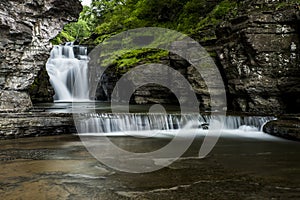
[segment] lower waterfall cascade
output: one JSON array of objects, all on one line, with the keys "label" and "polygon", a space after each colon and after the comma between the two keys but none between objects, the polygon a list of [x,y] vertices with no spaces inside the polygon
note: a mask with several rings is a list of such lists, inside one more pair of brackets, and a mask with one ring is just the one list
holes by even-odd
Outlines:
[{"label": "lower waterfall cascade", "polygon": [[[210,128],[211,121],[217,121],[223,124],[222,132],[231,132],[245,133],[249,132],[262,133],[262,128],[264,124],[271,120],[275,119],[274,117],[260,116],[226,116],[211,114],[212,115],[192,114],[177,114],[155,113],[81,113],[74,117],[75,121],[76,127],[80,135],[109,136],[128,135],[129,132],[135,134],[146,136],[154,132],[159,132],[166,135],[175,135],[176,131],[184,129],[186,124],[190,122],[197,122],[190,130],[199,131],[205,134]],[[47,71],[50,77],[50,81],[55,91],[54,102],[89,102],[88,67],[89,58],[87,55],[87,48],[69,43],[65,45],[56,45],[52,50],[46,66]]]},{"label": "lower waterfall cascade", "polygon": [[83,135],[93,135],[97,136],[108,135],[121,135],[125,132],[141,132],[137,134],[143,135],[143,133],[154,131],[160,131],[163,133],[175,131],[184,128],[185,124],[190,121],[197,121],[197,127],[193,127],[194,130],[205,131],[210,128],[209,127],[211,120],[215,120],[224,122],[224,126],[221,131],[236,131],[245,133],[248,132],[261,132],[263,125],[269,121],[275,119],[274,117],[260,116],[222,116],[214,115],[188,114],[178,115],[180,114],[166,114],[152,113],[148,114],[138,113],[121,113],[117,114],[107,113],[92,113],[87,114],[80,114],[75,120],[79,128],[78,132]]}]

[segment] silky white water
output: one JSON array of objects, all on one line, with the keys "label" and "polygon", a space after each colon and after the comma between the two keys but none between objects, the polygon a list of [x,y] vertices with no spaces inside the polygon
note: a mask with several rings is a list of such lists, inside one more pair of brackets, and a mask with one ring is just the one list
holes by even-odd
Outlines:
[{"label": "silky white water", "polygon": [[[222,136],[229,137],[233,137],[237,136],[242,137],[269,139],[274,139],[274,137],[263,133],[261,130],[264,124],[269,121],[274,119],[274,117],[246,116],[245,117],[235,116],[220,116],[216,115],[210,116],[205,116],[198,114],[186,114],[182,115],[170,114],[164,114],[150,113],[146,114],[134,113],[125,113],[113,114],[107,113],[93,114],[89,113],[87,114],[81,114],[81,116],[76,118],[77,128],[80,135],[91,136],[126,136],[149,137],[172,137],[180,132],[182,135],[187,137],[193,133],[204,136],[208,133],[210,123],[214,120],[219,121],[224,124],[223,128],[221,130]],[[184,126],[191,121],[197,122],[197,126],[188,129],[184,129]]]},{"label": "silky white water", "polygon": [[[153,137],[157,137],[174,136],[180,131],[184,129],[184,136],[188,136],[190,133],[195,132],[199,135],[206,135],[213,120],[217,121],[224,125],[221,131],[223,136],[232,136],[256,137],[265,138],[272,137],[265,134],[261,131],[263,124],[275,118],[269,117],[247,116],[243,117],[235,116],[220,116],[216,115],[206,116],[198,114],[185,114],[181,115],[175,114],[169,114],[149,113],[145,114],[137,113],[133,114],[127,113],[111,114],[107,113],[93,114],[83,114],[75,120],[79,134],[99,136],[130,136]],[[88,70],[88,64],[87,47],[75,46],[70,43],[64,46],[60,45],[54,47],[46,65],[46,68],[50,77],[50,81],[55,91],[54,101],[58,102],[72,102],[76,101],[80,102],[89,101]],[[197,125],[185,130],[185,125],[191,121],[196,122]]]},{"label": "silky white water", "polygon": [[69,43],[64,46],[62,45],[57,45],[53,47],[50,57],[46,64],[46,68],[50,78],[50,82],[55,90],[55,94],[54,99],[56,102],[61,101],[65,102],[82,101],[89,101],[88,71],[88,63],[87,48],[80,46],[75,46],[71,43]]}]

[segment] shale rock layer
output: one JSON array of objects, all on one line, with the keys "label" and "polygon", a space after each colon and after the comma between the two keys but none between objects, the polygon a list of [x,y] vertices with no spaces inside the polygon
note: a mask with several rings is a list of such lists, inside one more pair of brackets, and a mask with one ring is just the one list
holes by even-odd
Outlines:
[{"label": "shale rock layer", "polygon": [[0,2],[0,52],[0,111],[5,112],[9,111],[14,112],[27,110],[32,104],[28,91],[33,84],[35,78],[45,66],[51,47],[50,40],[57,35],[64,25],[69,22],[77,19],[82,7],[79,1],[59,0],[9,0]]}]

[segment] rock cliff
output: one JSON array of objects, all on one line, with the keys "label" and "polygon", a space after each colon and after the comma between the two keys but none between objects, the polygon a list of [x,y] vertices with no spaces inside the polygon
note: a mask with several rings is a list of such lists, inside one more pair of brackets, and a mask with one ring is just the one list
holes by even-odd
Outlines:
[{"label": "rock cliff", "polygon": [[236,16],[220,24],[216,31],[218,38],[216,45],[220,69],[223,70],[224,79],[227,84],[228,90],[227,95],[230,109],[237,111],[269,114],[290,113],[300,113],[300,89],[299,46],[299,33],[300,27],[299,8],[297,5],[287,4],[280,7],[278,1],[245,1],[243,6],[238,11]]},{"label": "rock cliff", "polygon": [[[217,37],[207,37],[207,39],[200,39],[200,43],[209,51],[214,58],[222,75],[227,92],[228,106],[229,111],[237,112],[267,115],[289,113],[300,113],[300,70],[299,66],[300,60],[300,34],[300,10],[297,4],[275,1],[259,1],[247,0],[240,3],[238,8],[234,14],[230,13],[223,22],[209,29],[209,33]],[[207,89],[200,74],[197,74],[193,68],[189,63],[177,56],[172,54],[167,58],[163,58],[161,62],[166,63],[183,74],[193,87],[204,110],[209,109],[210,99]],[[135,103],[169,103],[176,102],[171,96],[168,91],[157,86],[144,87],[136,91],[132,98]],[[115,74],[118,72],[109,69],[107,77],[114,77],[112,81],[107,81],[109,78],[103,80],[102,86],[108,88],[115,88],[113,86],[118,79]],[[207,30],[197,33],[202,37],[208,31]],[[112,90],[104,93],[109,96]]]},{"label": "rock cliff", "polygon": [[[202,45],[213,55],[222,75],[226,86],[229,110],[236,112],[248,112],[258,114],[300,113],[300,95],[299,40],[300,14],[299,7],[291,3],[281,3],[277,1],[258,1],[248,0],[239,3],[239,7],[234,14],[230,13],[218,26],[210,27],[209,34],[217,36],[204,38],[207,30],[198,33]],[[0,60],[0,110],[10,111],[23,110],[31,106],[30,96],[36,102],[46,100],[50,101],[53,95],[44,66],[50,49],[49,40],[69,21],[75,20],[80,9],[79,3],[54,0],[45,1],[40,0],[31,2],[9,1],[1,4],[1,23],[3,28],[1,33],[2,53]],[[169,55],[169,57],[164,57],[161,62],[169,65],[183,74],[192,85],[201,103],[202,109],[209,110],[210,98],[202,78],[189,63],[175,55]],[[132,103],[177,103],[176,99],[168,89],[153,85],[136,90],[132,98]],[[100,85],[103,88],[98,88],[98,97],[102,100],[109,99],[115,84],[122,75],[117,73],[113,66],[107,72]],[[9,11],[10,6],[16,7],[15,11]],[[36,76],[40,77],[34,81]]]},{"label": "rock cliff", "polygon": [[32,85],[37,75],[45,68],[45,64],[48,58],[51,49],[50,40],[57,35],[66,23],[77,19],[82,7],[79,1],[59,0],[9,0],[0,2],[0,25],[1,29],[0,34],[0,86],[0,112],[14,112],[27,110],[32,104],[28,91]]}]

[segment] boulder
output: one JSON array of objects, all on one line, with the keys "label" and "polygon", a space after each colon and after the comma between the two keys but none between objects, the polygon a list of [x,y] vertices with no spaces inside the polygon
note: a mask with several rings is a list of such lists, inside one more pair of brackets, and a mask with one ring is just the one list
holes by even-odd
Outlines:
[{"label": "boulder", "polygon": [[76,131],[73,118],[72,119],[72,114],[60,113],[31,112],[27,112],[25,113],[0,113],[0,139],[11,139],[23,137],[27,137],[51,135],[65,134],[76,133]]},{"label": "boulder", "polygon": [[271,121],[266,124],[263,128],[263,130],[264,132],[272,135],[277,136],[288,139],[300,141],[300,117],[282,117],[277,120]]}]

